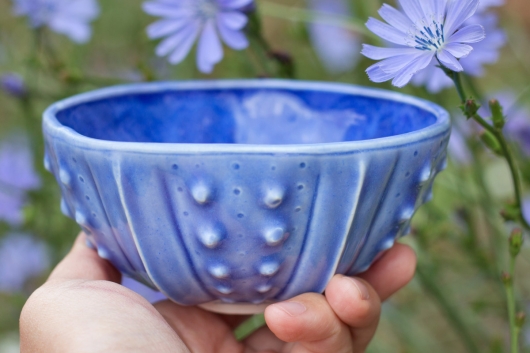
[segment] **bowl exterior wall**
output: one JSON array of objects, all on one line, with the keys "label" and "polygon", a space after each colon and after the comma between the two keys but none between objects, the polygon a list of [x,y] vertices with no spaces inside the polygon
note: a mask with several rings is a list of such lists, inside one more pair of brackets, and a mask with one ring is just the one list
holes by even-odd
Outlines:
[{"label": "bowl exterior wall", "polygon": [[61,207],[64,213],[75,220],[87,234],[90,244],[96,248],[100,256],[109,260],[121,271],[161,291],[174,301],[186,305],[194,305],[213,301],[257,303],[287,299],[304,292],[322,292],[331,277],[336,273],[352,275],[365,271],[379,254],[391,247],[397,238],[408,233],[411,218],[419,206],[431,198],[433,178],[445,167],[449,131],[414,143],[394,147],[325,154],[265,153],[164,153],[104,150],[73,145],[66,140],[48,133],[45,128],[46,151],[45,165],[57,178],[63,197]]}]

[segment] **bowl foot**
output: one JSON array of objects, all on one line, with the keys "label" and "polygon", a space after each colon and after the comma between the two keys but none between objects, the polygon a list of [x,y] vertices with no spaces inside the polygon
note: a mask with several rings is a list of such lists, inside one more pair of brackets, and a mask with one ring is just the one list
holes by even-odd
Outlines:
[{"label": "bowl foot", "polygon": [[263,313],[265,309],[268,305],[273,304],[273,302],[265,302],[260,304],[242,303],[236,303],[232,304],[219,301],[215,301],[197,305],[201,308],[208,311],[222,314],[241,315],[249,315],[254,314]]}]

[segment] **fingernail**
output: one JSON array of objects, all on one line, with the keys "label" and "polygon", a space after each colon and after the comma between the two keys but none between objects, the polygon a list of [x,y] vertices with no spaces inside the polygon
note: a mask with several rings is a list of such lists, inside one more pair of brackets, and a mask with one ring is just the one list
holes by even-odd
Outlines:
[{"label": "fingernail", "polygon": [[292,301],[286,301],[288,302],[283,302],[275,304],[273,305],[282,310],[292,317],[297,316],[305,312],[307,309],[304,305],[298,302]]},{"label": "fingernail", "polygon": [[354,285],[357,289],[362,300],[367,300],[370,298],[370,294],[368,289],[366,285],[361,281],[355,278],[349,277],[342,277],[353,283]]}]

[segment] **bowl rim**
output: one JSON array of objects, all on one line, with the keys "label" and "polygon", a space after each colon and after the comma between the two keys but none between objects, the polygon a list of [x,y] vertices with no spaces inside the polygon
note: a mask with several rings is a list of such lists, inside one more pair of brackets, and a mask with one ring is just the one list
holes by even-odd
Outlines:
[{"label": "bowl rim", "polygon": [[[451,126],[449,113],[437,104],[420,98],[393,91],[341,83],[295,80],[267,79],[239,79],[235,80],[213,80],[167,81],[127,84],[103,88],[76,95],[57,102],[48,107],[43,114],[43,132],[56,139],[65,141],[74,146],[92,150],[107,150],[143,153],[178,153],[182,154],[205,153],[287,153],[304,154],[343,153],[355,151],[384,149],[413,144],[449,133]],[[62,110],[81,104],[111,97],[134,94],[154,93],[165,91],[236,89],[257,89],[283,89],[295,91],[321,91],[369,97],[409,104],[432,113],[436,118],[436,122],[424,128],[403,134],[365,140],[308,144],[280,144],[276,145],[264,144],[211,143],[171,143],[149,142],[130,142],[103,140],[85,136],[72,129],[61,124],[55,115]]]}]

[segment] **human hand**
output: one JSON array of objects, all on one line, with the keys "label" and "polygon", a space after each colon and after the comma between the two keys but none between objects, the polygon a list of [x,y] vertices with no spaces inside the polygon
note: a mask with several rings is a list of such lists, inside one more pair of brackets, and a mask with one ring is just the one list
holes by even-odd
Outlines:
[{"label": "human hand", "polygon": [[139,295],[120,285],[120,273],[108,262],[98,257],[97,253],[85,245],[85,237],[82,233],[77,239],[71,251],[55,269],[46,283],[32,294],[24,307],[20,318],[21,352],[61,353],[98,352],[129,352],[260,353],[319,353],[364,352],[376,330],[380,314],[380,303],[409,282],[413,275],[416,263],[414,252],[405,245],[397,244],[387,252],[365,273],[353,279],[340,275],[335,275],[328,285],[324,294],[309,293],[300,295],[287,301],[271,305],[265,311],[267,326],[260,329],[242,342],[236,340],[232,331],[247,317],[214,314],[195,307],[183,307],[166,300],[152,305]]}]

